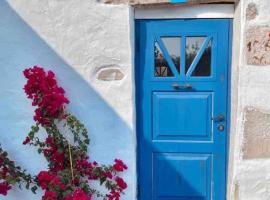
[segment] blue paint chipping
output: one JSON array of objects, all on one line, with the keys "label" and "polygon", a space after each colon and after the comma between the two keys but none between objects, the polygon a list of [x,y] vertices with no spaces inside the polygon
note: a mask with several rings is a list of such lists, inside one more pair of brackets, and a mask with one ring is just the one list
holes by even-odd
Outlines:
[{"label": "blue paint chipping", "polygon": [[187,0],[171,0],[171,3],[177,4],[178,3],[185,3],[189,1]]}]

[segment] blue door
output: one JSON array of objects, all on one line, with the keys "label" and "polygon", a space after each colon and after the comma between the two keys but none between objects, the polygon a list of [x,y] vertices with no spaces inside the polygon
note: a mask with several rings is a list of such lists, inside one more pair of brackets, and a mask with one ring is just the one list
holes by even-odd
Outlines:
[{"label": "blue door", "polygon": [[191,19],[187,20],[136,20],[136,87],[138,146],[139,200],[226,200],[226,161],[228,129],[228,88],[230,33],[230,27],[231,21],[226,19],[204,19],[196,20]]}]

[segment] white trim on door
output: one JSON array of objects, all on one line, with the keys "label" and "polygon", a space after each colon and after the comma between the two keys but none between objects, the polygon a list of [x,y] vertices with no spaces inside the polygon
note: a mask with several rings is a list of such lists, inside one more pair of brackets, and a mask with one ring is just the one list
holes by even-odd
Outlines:
[{"label": "white trim on door", "polygon": [[149,7],[135,8],[135,19],[167,19],[196,18],[234,18],[234,4],[206,4],[202,5],[187,6],[163,7]]}]

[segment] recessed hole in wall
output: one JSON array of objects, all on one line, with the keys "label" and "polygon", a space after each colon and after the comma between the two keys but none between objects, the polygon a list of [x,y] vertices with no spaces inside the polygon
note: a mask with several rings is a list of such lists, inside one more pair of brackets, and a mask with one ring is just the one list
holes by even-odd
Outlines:
[{"label": "recessed hole in wall", "polygon": [[107,81],[118,81],[123,79],[124,78],[124,74],[120,68],[118,67],[120,66],[114,65],[107,65],[109,66],[104,66],[100,68],[97,72],[97,78],[98,80]]}]

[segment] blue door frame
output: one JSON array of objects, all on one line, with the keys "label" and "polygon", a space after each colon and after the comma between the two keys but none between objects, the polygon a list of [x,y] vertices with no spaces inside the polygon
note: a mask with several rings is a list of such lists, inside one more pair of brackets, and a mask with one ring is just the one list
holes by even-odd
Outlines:
[{"label": "blue door frame", "polygon": [[[136,51],[135,56],[136,66],[135,73],[136,89],[137,135],[138,146],[137,155],[139,200],[226,200],[227,159],[227,153],[229,136],[230,100],[231,27],[232,21],[228,19],[189,19],[187,20],[136,20]],[[191,51],[187,49],[189,44],[193,47],[196,43],[196,53],[191,63],[186,57]],[[179,62],[175,62],[176,58],[171,56],[171,51],[176,52],[176,48],[180,48],[179,55]],[[204,52],[209,51],[208,57]],[[165,74],[159,74],[161,70]],[[201,60],[212,60],[207,62]]]}]

